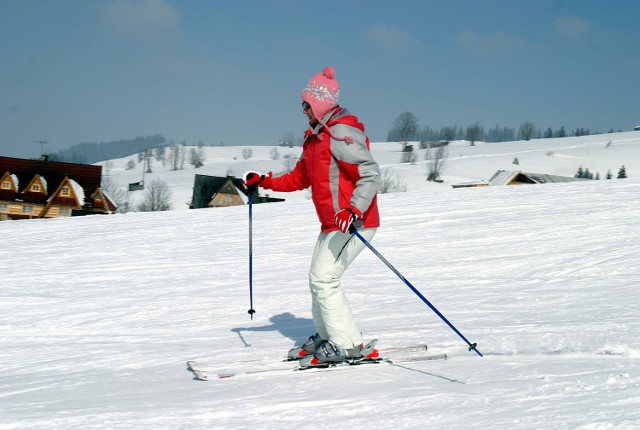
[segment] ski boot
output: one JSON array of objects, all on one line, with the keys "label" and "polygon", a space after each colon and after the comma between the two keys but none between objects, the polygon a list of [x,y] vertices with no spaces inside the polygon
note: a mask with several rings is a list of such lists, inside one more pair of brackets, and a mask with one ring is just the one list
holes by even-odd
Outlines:
[{"label": "ski boot", "polygon": [[376,360],[379,356],[378,350],[374,348],[378,340],[374,340],[366,345],[362,344],[351,348],[344,349],[338,347],[329,341],[325,341],[319,346],[314,354],[303,357],[300,362],[300,367],[304,368],[313,367],[327,367],[337,363],[346,362],[350,364],[356,364],[363,360]]},{"label": "ski boot", "polygon": [[309,339],[301,346],[297,346],[289,350],[288,357],[288,361],[294,360],[298,360],[306,356],[313,356],[318,348],[324,341],[317,332],[315,335],[309,337]]}]

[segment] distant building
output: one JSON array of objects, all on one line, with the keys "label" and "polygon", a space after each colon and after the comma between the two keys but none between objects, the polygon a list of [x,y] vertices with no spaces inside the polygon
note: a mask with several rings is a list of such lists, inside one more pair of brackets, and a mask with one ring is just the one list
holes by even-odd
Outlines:
[{"label": "distant building", "polygon": [[30,160],[5,157],[0,157],[0,220],[66,217],[93,214],[114,214],[117,208],[113,202],[100,188],[102,166],[56,162],[45,160]]},{"label": "distant building", "polygon": [[[213,207],[221,207],[243,205],[245,204],[242,195],[248,198],[248,192],[244,187],[242,179],[233,177],[220,177],[196,174],[195,176],[192,199],[189,208],[194,209]],[[253,203],[263,203],[284,201],[284,199],[279,199],[259,196],[257,190],[253,197]]]},{"label": "distant building", "polygon": [[520,171],[511,171],[499,170],[487,181],[479,181],[452,185],[453,188],[485,187],[488,186],[507,185],[540,184],[549,183],[570,182],[588,180],[584,178],[567,177],[554,175],[534,173],[528,173]]}]

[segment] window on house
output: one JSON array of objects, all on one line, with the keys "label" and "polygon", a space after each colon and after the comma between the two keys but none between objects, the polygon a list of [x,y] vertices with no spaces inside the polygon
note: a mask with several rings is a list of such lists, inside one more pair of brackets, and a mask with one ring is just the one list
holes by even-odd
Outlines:
[{"label": "window on house", "polygon": [[69,208],[60,208],[59,213],[60,216],[71,216],[71,209]]},{"label": "window on house", "polygon": [[38,184],[33,184],[31,188],[32,191],[35,192],[39,192],[40,190],[40,185]]},{"label": "window on house", "polygon": [[0,203],[0,210],[1,212],[5,212],[8,211],[8,204],[4,203]]},{"label": "window on house", "polygon": [[27,205],[23,206],[23,213],[28,214],[32,214],[33,212],[34,207],[30,205]]},{"label": "window on house", "polygon": [[66,197],[70,195],[70,192],[69,187],[63,187],[61,191],[61,195]]},{"label": "window on house", "polygon": [[2,189],[3,189],[7,190],[11,188],[11,186],[9,182],[7,181],[3,181],[2,184]]}]

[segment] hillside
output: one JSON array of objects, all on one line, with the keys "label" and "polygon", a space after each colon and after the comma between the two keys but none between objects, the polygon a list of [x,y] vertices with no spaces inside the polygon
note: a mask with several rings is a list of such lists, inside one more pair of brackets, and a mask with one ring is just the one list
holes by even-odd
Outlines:
[{"label": "hillside", "polygon": [[[253,360],[266,366],[280,361],[289,348],[313,333],[307,278],[309,260],[319,229],[313,207],[302,191],[283,203],[256,205],[253,210],[253,320],[249,318],[248,213],[246,205],[224,208],[1,222],[0,233],[7,243],[0,250],[3,271],[0,306],[0,429],[275,429],[311,425],[346,428],[409,429],[518,429],[632,430],[640,427],[640,350],[635,342],[639,331],[640,231],[635,224],[640,214],[640,133],[621,134],[559,141],[481,145],[471,148],[455,142],[444,184],[425,183],[421,164],[401,166],[397,144],[374,144],[375,155],[385,167],[393,167],[403,174],[410,191],[379,196],[382,225],[371,243],[485,355],[478,357],[368,249],[362,253],[344,277],[344,286],[365,339],[379,338],[380,348],[427,342],[431,354],[448,354],[448,360],[390,366],[352,368],[344,371],[196,381],[184,366],[191,358],[229,369],[246,366],[238,361]],[[580,163],[594,171],[626,164],[631,178],[528,186],[451,189],[450,183],[488,178],[496,169],[509,168],[515,155],[525,170],[571,175]],[[205,168],[171,172],[158,169],[154,174],[170,183],[178,200],[188,198],[194,172],[224,173],[230,168],[239,175],[250,166],[264,171],[282,165],[255,147],[252,160],[241,160],[241,148],[212,148]],[[111,177],[125,184],[141,173],[123,170],[126,158],[112,161]]]},{"label": "hillside", "polygon": [[[455,141],[449,145],[448,156],[442,176],[444,184],[435,184],[426,181],[425,150],[415,143],[416,164],[402,163],[401,145],[397,143],[372,143],[372,151],[379,164],[391,174],[399,176],[409,191],[451,191],[451,185],[472,181],[488,180],[498,170],[513,170],[573,177],[580,166],[603,178],[609,169],[615,178],[621,165],[625,165],[629,178],[640,176],[640,131],[591,136],[573,137],[497,143],[477,143],[475,147],[464,141]],[[270,154],[274,147],[255,146],[251,147],[205,147],[205,165],[197,170],[187,163],[184,170],[174,171],[152,159],[152,173],[144,175],[145,181],[150,184],[155,178],[163,179],[173,191],[174,209],[187,209],[191,197],[195,174],[223,176],[229,174],[240,177],[247,170],[253,169],[263,172],[284,170],[286,155],[297,160],[302,148],[279,148],[280,159],[272,160]],[[143,179],[142,163],[138,163],[134,170],[126,170],[127,163],[131,160],[137,161],[137,156],[131,156],[99,163],[105,167],[104,174],[109,176],[125,190],[128,183],[138,182]],[[308,197],[306,192],[282,194],[270,192],[271,196],[294,200],[302,200]],[[142,190],[129,194],[134,203],[141,198]],[[242,155],[244,149],[251,149],[252,157],[245,160]],[[516,157],[520,165],[512,164]]]},{"label": "hillside", "polygon": [[379,338],[381,347],[427,342],[433,354],[448,353],[448,361],[353,369],[331,373],[305,374],[198,382],[185,369],[185,361],[198,358],[231,369],[239,359],[276,363],[294,343],[312,334],[306,279],[309,259],[318,230],[311,202],[295,201],[254,207],[254,320],[248,317],[247,206],[224,208],[0,223],[0,234],[11,241],[0,252],[4,267],[0,305],[1,429],[286,429],[313,421],[329,427],[395,429],[399,428],[494,429],[637,429],[640,422],[640,352],[635,342],[640,329],[638,283],[640,180],[630,179],[436,192],[426,190],[380,196],[383,225],[372,243],[485,355],[482,359],[466,350],[466,345],[372,254],[366,249],[343,279],[365,339]]}]

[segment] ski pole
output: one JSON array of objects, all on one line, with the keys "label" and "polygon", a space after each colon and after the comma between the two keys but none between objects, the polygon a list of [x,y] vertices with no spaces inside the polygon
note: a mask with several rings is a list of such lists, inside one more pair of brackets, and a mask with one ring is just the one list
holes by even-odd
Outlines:
[{"label": "ski pole", "polygon": [[387,265],[387,267],[393,271],[406,285],[448,325],[456,334],[466,342],[469,347],[469,351],[475,351],[481,358],[483,355],[476,347],[478,343],[470,343],[458,330],[453,324],[449,322],[447,318],[427,299],[394,267],[360,234],[354,226],[350,226],[350,232],[357,236],[380,260]]},{"label": "ski pole", "polygon": [[248,311],[251,317],[251,321],[253,319],[253,315],[255,311],[253,307],[252,268],[252,210],[253,196],[255,187],[250,187],[249,190],[248,202],[249,208],[249,288],[250,304],[250,308]]}]

